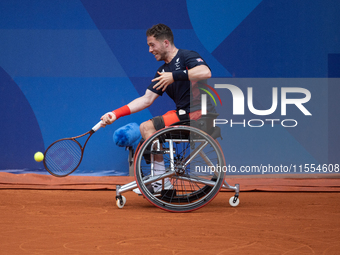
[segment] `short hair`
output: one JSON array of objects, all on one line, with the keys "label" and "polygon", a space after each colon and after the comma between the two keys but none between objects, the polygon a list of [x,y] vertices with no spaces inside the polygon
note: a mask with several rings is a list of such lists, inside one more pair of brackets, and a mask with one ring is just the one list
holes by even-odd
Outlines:
[{"label": "short hair", "polygon": [[157,24],[148,29],[146,33],[147,36],[154,36],[156,40],[162,40],[167,39],[173,46],[174,42],[174,37],[171,29],[167,26],[163,24]]}]

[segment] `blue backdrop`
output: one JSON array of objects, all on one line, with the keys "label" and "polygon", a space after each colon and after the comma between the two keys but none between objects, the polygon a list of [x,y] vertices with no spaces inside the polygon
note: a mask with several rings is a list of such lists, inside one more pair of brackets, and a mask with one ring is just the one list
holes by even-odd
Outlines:
[{"label": "blue backdrop", "polygon": [[[72,0],[13,0],[0,2],[0,166],[0,171],[17,172],[34,172],[45,173],[42,163],[35,162],[32,157],[36,151],[44,151],[50,143],[60,138],[77,135],[88,131],[104,113],[119,107],[142,95],[160,65],[148,51],[145,31],[154,24],[165,23],[173,29],[176,47],[198,51],[212,69],[213,78],[209,84],[233,82],[246,92],[247,83],[243,84],[241,79],[273,79],[273,87],[287,86],[288,80],[283,84],[276,84],[279,78],[293,79],[291,86],[308,88],[313,95],[307,109],[312,109],[313,117],[294,130],[287,128],[267,128],[257,129],[245,128],[223,129],[224,140],[223,149],[227,159],[233,163],[250,165],[261,162],[274,164],[291,163],[339,163],[338,157],[340,152],[339,121],[340,106],[338,102],[340,69],[340,2],[332,0],[238,0],[206,0],[141,1],[137,0],[119,1]],[[88,143],[83,162],[76,173],[107,175],[128,175],[127,154],[124,149],[113,145],[112,134],[116,129],[130,122],[140,123],[173,107],[173,103],[164,96],[148,109],[121,119],[110,126],[97,132]],[[268,99],[265,89],[268,85],[259,86],[257,101]]]}]

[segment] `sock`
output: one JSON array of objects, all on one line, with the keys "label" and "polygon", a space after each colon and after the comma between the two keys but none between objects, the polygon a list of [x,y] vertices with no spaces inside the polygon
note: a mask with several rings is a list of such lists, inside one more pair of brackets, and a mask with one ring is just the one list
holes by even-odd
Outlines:
[{"label": "sock", "polygon": [[165,173],[165,167],[164,160],[160,161],[154,161],[154,175],[159,175]]},{"label": "sock", "polygon": [[[156,175],[160,175],[166,172],[165,167],[164,160],[160,161],[154,161],[154,173],[155,177]],[[164,181],[165,182],[169,181],[169,178],[165,178]],[[157,181],[157,183],[161,183],[163,181],[159,180],[161,181]]]}]

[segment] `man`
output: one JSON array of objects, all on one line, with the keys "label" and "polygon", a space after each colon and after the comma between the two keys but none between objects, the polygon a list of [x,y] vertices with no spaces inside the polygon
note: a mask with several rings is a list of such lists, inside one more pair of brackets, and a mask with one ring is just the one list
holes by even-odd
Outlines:
[{"label": "man", "polygon": [[[154,132],[183,119],[199,119],[201,115],[200,103],[196,103],[200,100],[200,91],[196,82],[207,79],[211,77],[211,70],[198,53],[192,51],[175,48],[173,34],[170,28],[163,24],[157,24],[147,30],[147,43],[149,47],[149,52],[153,54],[156,60],[165,62],[158,70],[152,82],[148,87],[144,95],[134,100],[128,104],[120,108],[106,114],[101,117],[104,126],[111,124],[119,118],[130,114],[138,112],[148,107],[160,96],[165,92],[173,99],[176,105],[176,110],[170,111],[163,115],[155,117],[141,124],[140,129],[143,139],[150,137]],[[163,159],[161,155],[155,156],[155,175],[164,173],[165,171]],[[154,191],[161,189],[161,184],[153,183]],[[208,102],[208,111],[214,111],[212,104]]]}]

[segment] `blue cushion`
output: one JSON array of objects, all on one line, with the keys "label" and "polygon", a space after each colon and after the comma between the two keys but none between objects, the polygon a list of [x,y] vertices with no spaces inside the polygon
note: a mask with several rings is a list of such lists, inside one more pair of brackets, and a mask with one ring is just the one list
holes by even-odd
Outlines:
[{"label": "blue cushion", "polygon": [[115,144],[121,147],[125,147],[132,146],[135,150],[142,137],[140,132],[139,125],[136,123],[130,123],[116,130],[113,135],[113,139]]}]

